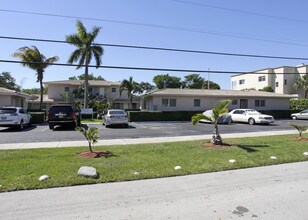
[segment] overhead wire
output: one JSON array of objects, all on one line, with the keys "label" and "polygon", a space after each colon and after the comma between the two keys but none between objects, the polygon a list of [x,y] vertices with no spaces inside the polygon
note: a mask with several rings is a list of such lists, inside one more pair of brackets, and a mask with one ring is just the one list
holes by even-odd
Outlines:
[{"label": "overhead wire", "polygon": [[243,39],[253,40],[266,42],[283,44],[301,46],[308,46],[307,44],[296,43],[294,42],[290,42],[283,40],[278,40],[264,39],[254,36],[250,36],[231,33],[217,32],[209,30],[195,29],[183,27],[168,26],[155,24],[144,23],[115,20],[107,19],[95,18],[79,16],[63,15],[51,13],[32,12],[28,11],[13,10],[7,9],[1,9],[0,7],[0,12],[17,13],[21,14],[36,15],[43,16],[56,17],[65,18],[76,19],[87,20],[98,21],[116,23],[130,25],[142,26],[147,27],[157,28],[173,30],[181,31],[190,32],[220,36],[236,38]]},{"label": "overhead wire", "polygon": [[[95,45],[97,45],[109,47],[113,47],[126,48],[134,49],[153,50],[163,51],[178,52],[187,53],[208,54],[213,55],[232,56],[247,57],[256,58],[275,59],[296,60],[308,60],[308,58],[304,57],[299,57],[277,56],[264,55],[248,54],[232,53],[220,52],[209,51],[195,50],[183,49],[173,48],[153,47],[145,46],[131,45],[115,44],[99,43],[95,43]],[[43,42],[54,43],[63,43],[67,44],[69,42],[58,40],[43,39],[33,38],[9,37],[10,36],[0,36],[0,39],[16,40],[31,41]]]}]

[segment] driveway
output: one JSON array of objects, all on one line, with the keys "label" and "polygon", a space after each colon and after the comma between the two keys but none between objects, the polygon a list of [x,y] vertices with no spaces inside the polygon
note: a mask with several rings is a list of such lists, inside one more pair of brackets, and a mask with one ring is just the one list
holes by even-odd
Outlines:
[{"label": "driveway", "polygon": [[195,175],[125,182],[111,183],[70,187],[1,193],[0,200],[0,219],[10,220],[23,219],[38,219],[42,220],[49,219],[107,219],[111,220],[126,219],[146,220],[155,219],[236,219],[245,220],[249,219],[276,220],[307,219],[306,211],[308,204],[308,162],[296,163],[245,169],[212,173]]},{"label": "driveway", "polygon": [[[130,123],[130,128],[123,128],[119,127],[113,128],[106,128],[99,124],[82,125],[85,126],[98,126],[100,129],[100,140],[128,139],[162,137],[174,137],[204,135],[211,135],[213,130],[213,125],[210,124],[200,123],[194,127],[190,122],[136,122],[134,123]],[[25,143],[44,142],[67,141],[81,141],[85,140],[81,133],[69,128],[64,128],[58,127],[53,131],[49,129],[47,124],[27,128],[22,132],[11,129],[1,128],[0,133],[0,144],[13,143]],[[267,132],[270,134],[275,131],[292,131],[296,130],[288,125],[291,123],[296,123],[308,126],[308,121],[300,120],[302,121],[284,120],[277,120],[275,124],[267,125],[254,125],[242,124],[220,125],[219,128],[221,134],[245,133],[254,132]]]}]

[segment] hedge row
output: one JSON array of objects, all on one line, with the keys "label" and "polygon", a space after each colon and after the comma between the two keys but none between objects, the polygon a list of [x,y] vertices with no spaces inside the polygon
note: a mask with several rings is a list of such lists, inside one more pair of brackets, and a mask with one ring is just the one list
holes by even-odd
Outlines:
[{"label": "hedge row", "polygon": [[291,114],[296,113],[299,111],[297,110],[260,110],[262,111],[258,111],[264,114],[271,115],[276,119],[287,119],[291,118]]},{"label": "hedge row", "polygon": [[135,121],[133,122],[140,121],[190,121],[192,116],[198,113],[202,113],[203,112],[189,111],[177,111],[169,112],[151,111],[128,111],[128,114],[130,121]]},{"label": "hedge row", "polygon": [[41,124],[45,122],[45,112],[29,112],[31,116],[31,120],[32,124]]},{"label": "hedge row", "polygon": [[296,99],[298,100],[292,99],[290,101],[290,110],[297,110],[302,111],[300,110],[308,109],[308,99],[302,98],[300,99]]}]

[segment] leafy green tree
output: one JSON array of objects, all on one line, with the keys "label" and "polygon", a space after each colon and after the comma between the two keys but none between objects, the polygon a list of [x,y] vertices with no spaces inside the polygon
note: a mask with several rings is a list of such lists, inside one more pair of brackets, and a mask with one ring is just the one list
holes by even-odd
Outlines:
[{"label": "leafy green tree", "polygon": [[217,145],[221,145],[223,142],[221,137],[219,133],[218,126],[218,122],[220,117],[228,112],[227,106],[233,101],[231,100],[219,100],[216,104],[212,109],[213,115],[212,113],[212,117],[209,117],[202,114],[197,114],[192,117],[192,124],[194,125],[198,124],[201,119],[205,119],[211,122],[214,126],[213,137],[212,135],[211,143]]},{"label": "leafy green tree", "polygon": [[[31,94],[40,94],[40,88],[33,88],[31,89],[22,89],[23,94],[24,93]],[[47,90],[48,89],[44,88],[44,94],[47,94]]]},{"label": "leafy green tree", "polygon": [[[204,81],[202,87],[202,89],[207,89],[209,87],[209,89],[214,90],[220,90],[220,86],[216,83],[211,81],[205,80]],[[208,85],[209,83],[209,86]]]},{"label": "leafy green tree", "polygon": [[192,89],[201,89],[204,83],[204,78],[200,77],[200,75],[198,74],[192,74],[184,76],[184,79],[183,84],[185,88]]},{"label": "leafy green tree", "polygon": [[20,86],[16,84],[16,79],[11,76],[10,72],[2,72],[0,75],[0,87],[2,87],[13,90],[18,91],[20,91]]},{"label": "leafy green tree", "polygon": [[298,130],[299,134],[299,138],[302,138],[302,133],[306,131],[308,128],[308,126],[302,126],[295,124],[289,124],[289,126],[291,126]]},{"label": "leafy green tree", "polygon": [[181,88],[182,86],[181,78],[173,76],[169,76],[169,74],[164,74],[166,75],[156,75],[153,79],[153,81],[158,89],[171,88]]},{"label": "leafy green tree", "polygon": [[66,42],[73,45],[78,48],[74,51],[73,51],[69,58],[68,63],[73,64],[71,63],[78,62],[78,65],[76,69],[78,69],[85,66],[84,87],[84,107],[86,108],[88,105],[88,71],[89,65],[93,56],[96,63],[96,69],[100,66],[102,62],[101,59],[104,51],[101,45],[93,44],[100,31],[101,27],[94,27],[91,32],[88,32],[82,22],[78,20],[76,24],[77,30],[77,34],[73,34],[66,36]]},{"label": "leafy green tree", "polygon": [[44,90],[43,83],[43,79],[44,73],[46,68],[54,63],[59,60],[58,56],[53,56],[49,58],[47,58],[39,51],[37,47],[33,46],[31,48],[29,47],[23,47],[19,48],[17,52],[13,53],[13,57],[15,57],[21,60],[22,61],[22,65],[30,68],[36,71],[37,78],[37,82],[41,83],[40,84],[40,109],[42,109],[43,99]]},{"label": "leafy green tree", "polygon": [[64,92],[66,93],[61,93],[60,95],[65,103],[74,103],[75,99],[74,94],[70,92]]},{"label": "leafy green tree", "polygon": [[128,80],[124,79],[121,83],[120,88],[120,93],[121,95],[124,90],[128,91],[127,92],[128,98],[130,99],[131,107],[133,106],[133,99],[136,93],[140,93],[141,91],[138,83],[133,80],[133,77],[129,77],[129,79]]},{"label": "leafy green tree", "polygon": [[298,90],[299,89],[303,89],[304,91],[304,98],[307,99],[308,97],[308,74],[303,75],[305,76],[299,78],[294,84],[293,87]]},{"label": "leafy green tree", "polygon": [[143,82],[143,81],[139,83],[139,85],[141,92],[148,92],[153,91],[156,87],[153,85],[147,82]]},{"label": "leafy green tree", "polygon": [[[93,73],[89,74],[88,75],[88,80],[98,80],[105,81],[105,79],[100,76],[97,76],[97,77],[93,75]],[[69,80],[85,80],[85,74],[82,74],[78,76],[69,77]]]},{"label": "leafy green tree", "polygon": [[93,152],[92,147],[93,144],[98,142],[99,138],[99,128],[97,127],[90,127],[86,130],[85,128],[81,127],[77,127],[76,130],[82,133],[88,142],[89,146],[90,153],[91,152]]}]

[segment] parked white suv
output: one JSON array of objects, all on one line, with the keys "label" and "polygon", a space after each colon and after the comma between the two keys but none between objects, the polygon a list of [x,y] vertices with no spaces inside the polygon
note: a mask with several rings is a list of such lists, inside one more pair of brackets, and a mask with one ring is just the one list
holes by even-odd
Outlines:
[{"label": "parked white suv", "polygon": [[267,124],[274,123],[274,117],[270,115],[261,114],[261,113],[253,109],[235,109],[231,111],[227,114],[231,115],[232,121],[233,122],[245,122],[250,124],[251,125],[256,124],[254,123],[263,124]]},{"label": "parked white suv", "polygon": [[25,125],[31,126],[31,115],[24,111],[24,109],[20,107],[3,107],[1,108],[0,109],[0,127],[15,127],[19,129],[19,130],[23,130]]}]

